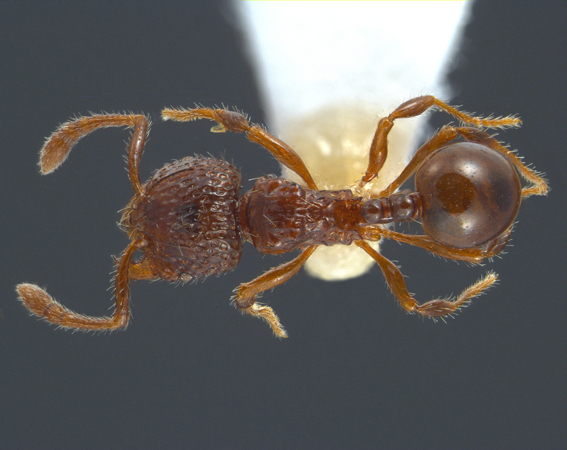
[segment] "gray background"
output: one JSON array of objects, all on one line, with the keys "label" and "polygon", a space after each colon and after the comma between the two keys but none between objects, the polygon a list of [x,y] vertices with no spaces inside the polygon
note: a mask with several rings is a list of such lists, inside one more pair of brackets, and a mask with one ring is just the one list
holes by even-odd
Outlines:
[{"label": "gray background", "polygon": [[[547,176],[553,189],[548,198],[533,198],[523,204],[508,254],[483,268],[448,262],[395,242],[384,244],[383,253],[401,264],[410,289],[422,301],[460,291],[491,268],[500,274],[502,282],[452,321],[437,324],[404,314],[390,293],[378,268],[356,280],[328,284],[301,274],[263,298],[277,310],[291,337],[277,341],[263,322],[240,315],[228,302],[234,286],[291,257],[263,257],[247,244],[240,266],[231,274],[194,285],[133,282],[134,319],[126,332],[96,335],[61,331],[30,318],[16,299],[14,285],[26,281],[38,283],[72,309],[92,315],[105,315],[111,303],[110,281],[111,259],[127,246],[127,238],[116,226],[120,210],[133,194],[122,162],[127,132],[116,129],[99,132],[83,141],[62,168],[50,177],[39,177],[35,161],[45,136],[75,113],[130,110],[150,114],[156,121],[141,166],[142,180],[167,161],[195,153],[211,153],[234,161],[248,179],[280,170],[267,153],[235,135],[210,135],[210,123],[173,124],[157,121],[161,107],[198,103],[236,105],[260,123],[265,117],[253,74],[222,3],[140,2],[0,2],[1,120],[0,182],[2,239],[0,289],[0,448],[86,449],[169,448],[285,449],[566,448],[566,311],[565,280],[566,92],[567,2],[477,2],[463,47],[464,56],[450,78],[459,94],[451,102],[480,113],[518,113],[525,122],[523,128],[500,135]],[[447,122],[447,116],[434,116],[435,127]],[[422,32],[441,23],[425,23]]]}]

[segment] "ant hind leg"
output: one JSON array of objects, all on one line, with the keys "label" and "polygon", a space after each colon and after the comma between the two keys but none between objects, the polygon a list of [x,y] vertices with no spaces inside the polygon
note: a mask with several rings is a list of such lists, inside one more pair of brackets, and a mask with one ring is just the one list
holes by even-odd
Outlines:
[{"label": "ant hind leg", "polygon": [[524,164],[516,154],[498,142],[498,140],[481,130],[473,128],[462,128],[461,135],[469,141],[479,143],[499,152],[509,159],[512,164],[514,165],[521,175],[530,185],[526,187],[522,188],[522,198],[526,198],[535,195],[547,195],[549,188],[546,181],[541,174]]}]

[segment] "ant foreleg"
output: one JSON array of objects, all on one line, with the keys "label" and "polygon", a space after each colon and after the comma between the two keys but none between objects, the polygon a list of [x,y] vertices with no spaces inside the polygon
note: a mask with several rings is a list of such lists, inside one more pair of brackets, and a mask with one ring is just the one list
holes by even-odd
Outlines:
[{"label": "ant foreleg", "polygon": [[172,120],[182,122],[205,118],[216,122],[219,124],[210,130],[216,132],[222,132],[229,131],[237,133],[245,133],[248,139],[253,142],[259,144],[265,148],[282,164],[298,174],[305,182],[310,189],[318,190],[312,177],[304,163],[298,154],[290,147],[282,141],[276,138],[259,126],[254,124],[250,124],[245,116],[237,112],[223,109],[203,108],[195,108],[193,109],[164,109],[161,117],[165,120]]},{"label": "ant foreleg", "polygon": [[281,324],[273,309],[265,305],[259,305],[256,301],[257,296],[267,290],[272,289],[287,281],[295,275],[305,263],[318,246],[311,246],[306,249],[297,257],[293,260],[271,269],[250,282],[239,285],[235,290],[235,294],[232,299],[236,306],[246,313],[263,319],[269,324],[276,335],[283,338],[287,337],[287,333]]},{"label": "ant foreleg", "polygon": [[409,313],[418,313],[423,316],[433,318],[446,316],[458,312],[459,309],[466,306],[474,298],[481,294],[497,280],[497,276],[494,272],[490,272],[484,277],[463,292],[460,296],[455,299],[438,299],[432,300],[420,305],[408,292],[403,276],[398,268],[390,261],[377,252],[365,241],[358,241],[355,244],[364,250],[377,262],[385,277],[388,285],[398,300],[403,309]]},{"label": "ant foreleg", "polygon": [[135,280],[154,280],[159,279],[159,276],[154,273],[148,259],[142,257],[142,260],[135,263],[131,263],[129,269],[129,275],[130,279]]}]

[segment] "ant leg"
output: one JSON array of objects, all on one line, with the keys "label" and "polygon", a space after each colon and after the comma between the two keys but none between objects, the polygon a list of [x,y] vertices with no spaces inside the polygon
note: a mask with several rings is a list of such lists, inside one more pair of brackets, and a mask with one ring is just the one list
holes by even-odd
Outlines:
[{"label": "ant leg", "polygon": [[438,299],[432,300],[420,305],[408,292],[403,276],[397,267],[390,261],[377,252],[365,241],[358,241],[355,244],[364,250],[377,262],[385,277],[388,285],[398,300],[403,309],[409,313],[418,313],[426,317],[436,318],[451,315],[467,305],[472,299],[480,295],[497,280],[497,276],[494,272],[490,272],[484,277],[468,288],[456,299]]},{"label": "ant leg", "polygon": [[129,170],[129,175],[136,194],[142,195],[143,189],[139,179],[138,171],[140,158],[143,150],[149,127],[149,121],[144,115],[97,114],[86,117],[81,117],[63,124],[49,137],[40,152],[40,170],[42,174],[49,174],[59,167],[66,159],[72,149],[80,139],[100,128],[125,126],[135,128],[130,141],[128,154]]},{"label": "ant leg", "polygon": [[262,146],[266,149],[282,164],[298,174],[305,182],[307,186],[311,189],[317,190],[317,187],[311,175],[299,155],[290,147],[282,141],[276,138],[259,126],[254,124],[250,124],[245,116],[237,112],[223,109],[203,108],[196,108],[192,109],[164,109],[161,117],[165,120],[171,120],[182,122],[205,118],[216,122],[219,124],[210,130],[216,132],[222,132],[231,131],[237,133],[245,133],[249,140]]},{"label": "ant leg", "polygon": [[[149,263],[148,259],[144,257],[142,259],[136,262],[131,262],[129,266],[129,271],[128,276],[130,280],[155,280],[159,278],[154,272]],[[113,262],[117,269],[122,259],[112,256]]]},{"label": "ant leg", "polygon": [[287,281],[295,275],[305,263],[318,246],[311,246],[306,249],[297,257],[291,261],[271,269],[250,282],[239,285],[235,290],[235,294],[232,299],[236,306],[246,313],[263,319],[269,324],[276,335],[283,338],[287,337],[287,333],[281,324],[273,309],[265,305],[259,305],[256,301],[257,296],[268,289],[272,289]]},{"label": "ant leg", "polygon": [[377,227],[366,227],[363,234],[363,238],[370,241],[376,241],[383,237],[425,249],[426,251],[445,258],[464,261],[474,264],[479,264],[486,258],[491,258],[501,252],[506,245],[510,235],[510,230],[508,230],[498,237],[481,248],[455,248],[443,245],[438,243],[429,237],[424,235],[410,235],[393,231],[389,229]]},{"label": "ant leg", "polygon": [[406,101],[397,108],[387,117],[381,119],[378,124],[371,146],[369,154],[369,162],[367,170],[360,183],[361,187],[376,177],[383,166],[387,158],[388,148],[387,138],[390,131],[393,127],[395,120],[403,118],[410,118],[419,116],[432,107],[437,107],[452,115],[463,122],[481,126],[494,128],[519,126],[521,122],[518,118],[509,117],[490,119],[486,119],[469,115],[458,110],[430,95],[426,95]]},{"label": "ant leg", "polygon": [[118,269],[115,284],[116,307],[112,317],[94,317],[82,315],[70,310],[51,297],[47,292],[36,285],[30,284],[21,284],[16,287],[20,300],[28,309],[32,313],[49,322],[64,328],[82,330],[111,330],[124,327],[129,323],[129,268],[132,256],[139,246],[132,241],[122,256]]},{"label": "ant leg", "polygon": [[470,141],[479,143],[499,152],[508,158],[513,165],[515,166],[522,176],[531,185],[522,189],[522,197],[525,198],[534,195],[547,195],[549,188],[544,178],[537,172],[531,168],[527,167],[516,155],[516,154],[501,144],[493,137],[481,130],[473,128],[463,128],[460,134],[466,139]]},{"label": "ant leg", "polygon": [[418,149],[411,160],[401,173],[387,188],[380,192],[379,197],[390,196],[406,182],[417,170],[426,158],[434,152],[448,144],[460,135],[467,140],[474,140],[469,138],[474,131],[481,131],[473,128],[463,127],[454,127],[449,125],[442,128],[431,138]]},{"label": "ant leg", "polygon": [[406,182],[417,170],[425,159],[434,152],[455,139],[459,133],[459,129],[451,126],[444,126],[443,128],[419,148],[411,160],[398,177],[385,189],[379,194],[379,197],[390,196]]},{"label": "ant leg", "polygon": [[484,251],[491,257],[498,254],[506,247],[509,240],[511,236],[512,227],[510,227],[499,236],[491,241],[490,241],[484,245],[485,249]]},{"label": "ant leg", "polygon": [[133,280],[152,280],[160,278],[156,276],[151,268],[147,259],[143,259],[136,263],[130,264],[129,269],[129,278]]}]

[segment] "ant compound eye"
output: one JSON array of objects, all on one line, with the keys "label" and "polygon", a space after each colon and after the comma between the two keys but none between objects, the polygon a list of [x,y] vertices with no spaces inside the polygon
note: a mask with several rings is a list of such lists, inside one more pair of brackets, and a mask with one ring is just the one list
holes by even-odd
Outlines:
[{"label": "ant compound eye", "polygon": [[447,146],[432,154],[420,167],[415,178],[416,190],[422,195],[423,207],[422,223],[425,233],[438,242],[457,248],[470,248],[477,247],[497,237],[510,227],[516,217],[521,201],[521,188],[518,174],[507,158],[497,151],[479,144],[467,142]]}]

